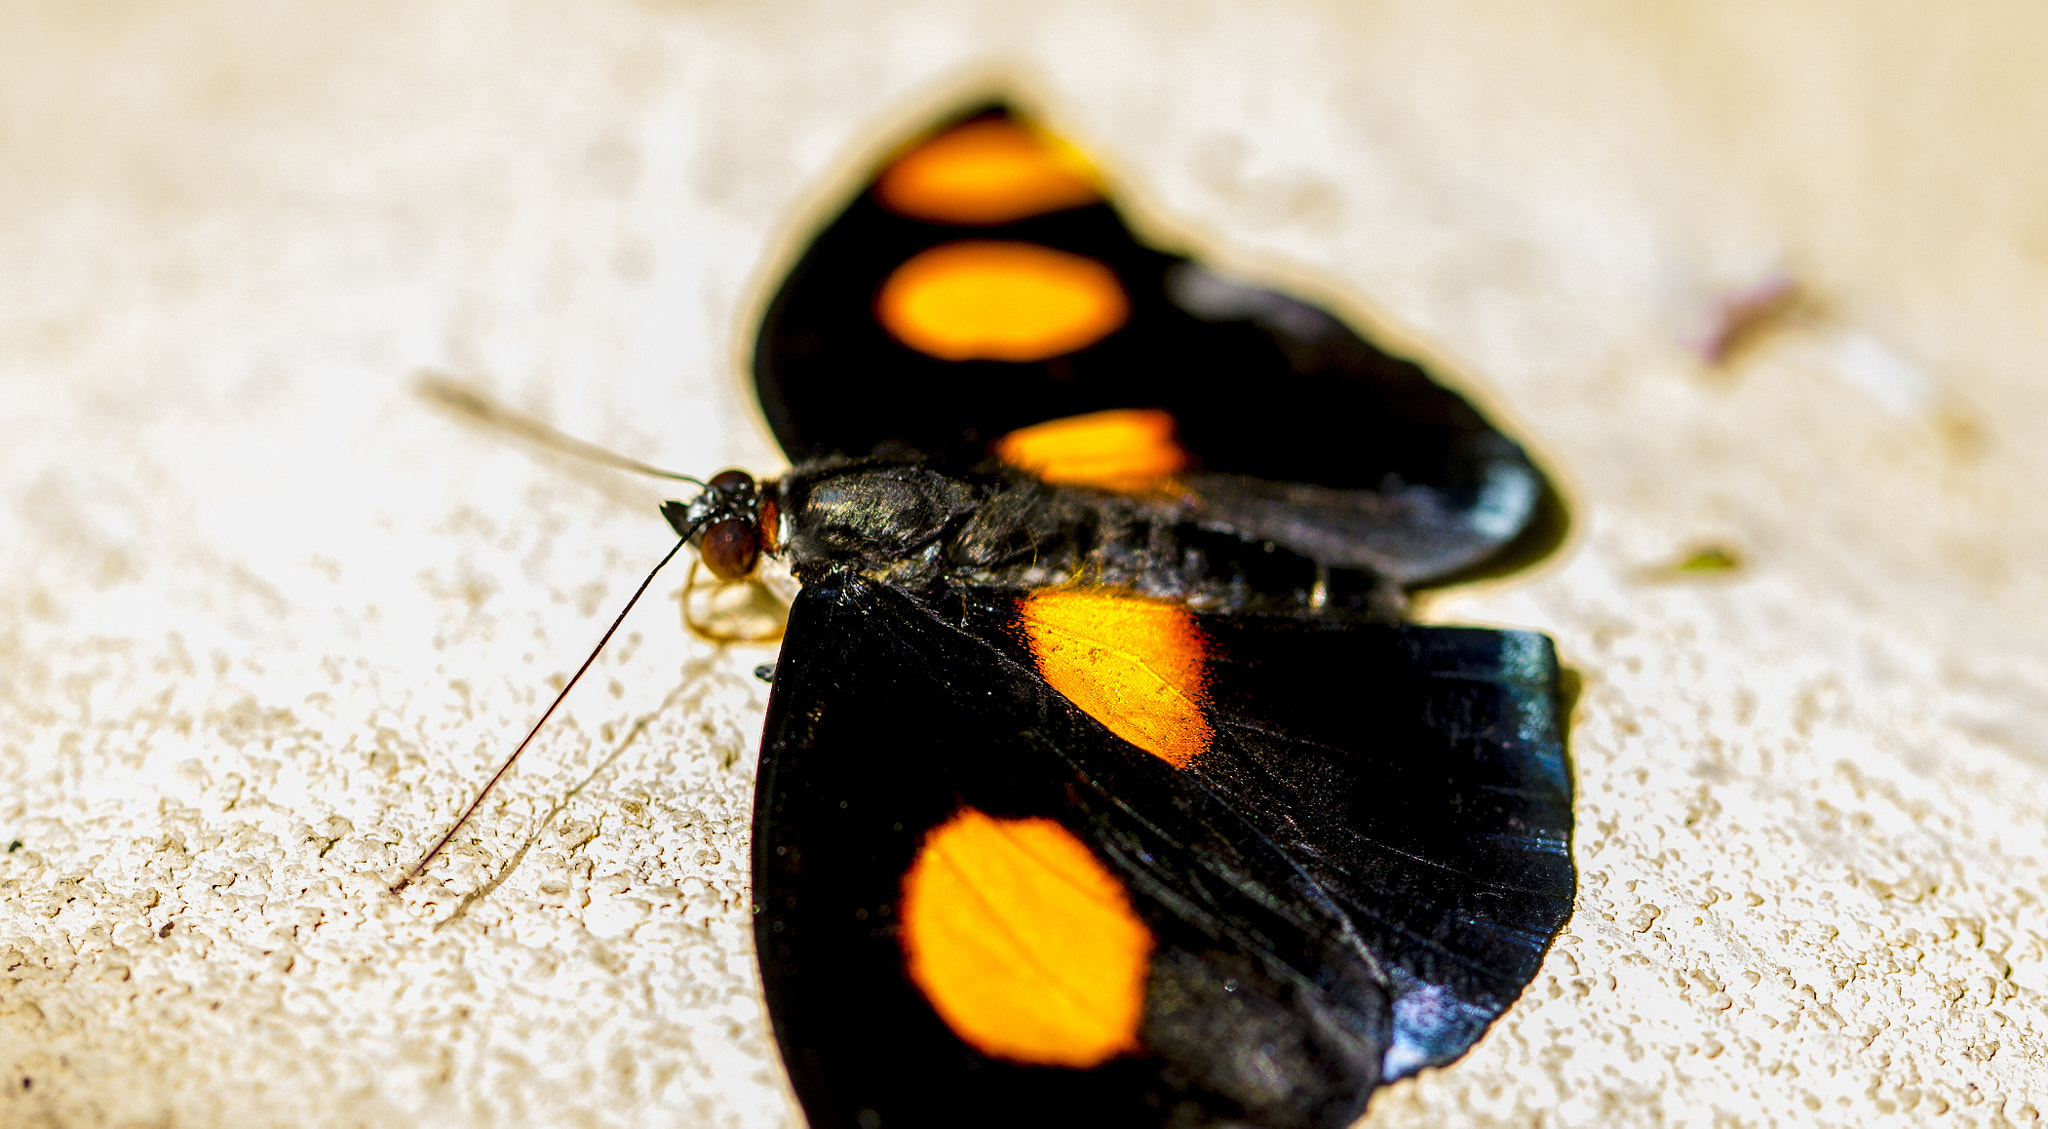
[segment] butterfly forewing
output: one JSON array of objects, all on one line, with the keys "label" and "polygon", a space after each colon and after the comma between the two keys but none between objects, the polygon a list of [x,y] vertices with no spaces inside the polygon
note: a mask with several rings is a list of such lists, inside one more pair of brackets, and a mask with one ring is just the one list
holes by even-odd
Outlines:
[{"label": "butterfly forewing", "polygon": [[[1347,1125],[1380,1081],[1455,1057],[1519,994],[1571,904],[1570,795],[1562,757],[1554,660],[1539,636],[1405,625],[1202,617],[1210,746],[1182,765],[1124,738],[1048,684],[1022,618],[1029,597],[990,591],[948,593],[932,602],[852,577],[807,587],[798,602],[770,706],[755,826],[757,929],[771,1009],[796,1088],[814,1125],[880,1125],[1027,1124],[1100,1115],[1106,1125]],[[924,967],[950,959],[980,962],[950,985]],[[933,891],[953,900],[951,922],[931,926]],[[972,939],[965,953],[945,953],[948,932]],[[1006,844],[1001,852],[973,848],[974,834]]]},{"label": "butterfly forewing", "polygon": [[[1081,173],[1072,150],[1006,108],[989,106],[909,147],[817,236],[770,304],[756,343],[755,374],[762,405],[779,442],[793,459],[904,448],[972,463],[1022,427],[1110,410],[1154,410],[1170,418],[1185,460],[1177,487],[1209,502],[1217,516],[1283,542],[1314,527],[1317,552],[1415,585],[1472,573],[1505,554],[1516,562],[1548,550],[1562,534],[1561,513],[1547,481],[1518,446],[1417,364],[1376,347],[1328,312],[1288,296],[1231,281],[1184,256],[1144,245]],[[889,188],[903,166],[951,162],[959,192],[990,191],[1013,206],[975,213],[905,201]],[[956,144],[960,134],[1001,134],[1004,144]],[[1035,176],[1055,182],[1037,195],[1016,185]]]}]

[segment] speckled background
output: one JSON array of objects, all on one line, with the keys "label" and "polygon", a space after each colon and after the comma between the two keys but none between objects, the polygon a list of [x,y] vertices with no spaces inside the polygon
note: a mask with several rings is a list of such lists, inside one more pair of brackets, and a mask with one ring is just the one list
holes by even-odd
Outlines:
[{"label": "speckled background", "polygon": [[[1411,3],[403,3],[17,2],[0,7],[0,834],[0,985],[0,1122],[10,1126],[793,1125],[760,1005],[743,906],[762,647],[717,652],[680,631],[670,577],[432,879],[397,899],[383,892],[567,674],[667,539],[653,486],[533,452],[447,415],[410,391],[422,369],[457,374],[570,431],[681,469],[777,465],[741,375],[763,293],[866,158],[958,97],[1005,77],[1100,158],[1156,234],[1344,309],[1432,356],[1548,461],[1576,507],[1575,539],[1537,572],[1435,599],[1430,616],[1544,629],[1585,680],[1573,736],[1579,791],[1580,910],[1525,998],[1467,1059],[1376,1098],[1368,1125],[2003,1125],[2048,1106],[2048,507],[2048,147],[2048,10],[2033,2]],[[1682,348],[1718,292],[1777,270],[1804,284],[1803,309],[1714,370]],[[1706,576],[1673,567],[1712,546],[1743,567]]]}]

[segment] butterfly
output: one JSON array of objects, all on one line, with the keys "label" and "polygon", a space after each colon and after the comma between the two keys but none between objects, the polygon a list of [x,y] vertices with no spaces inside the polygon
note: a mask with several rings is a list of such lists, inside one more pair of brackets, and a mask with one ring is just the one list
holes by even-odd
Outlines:
[{"label": "butterfly", "polygon": [[900,147],[795,263],[763,316],[753,361],[761,409],[793,467],[772,481],[726,470],[662,512],[722,586],[747,585],[773,564],[798,582],[772,681],[754,803],[752,912],[768,1012],[795,1092],[813,1129],[978,1125],[1337,1127],[1356,1119],[1377,1086],[1461,1056],[1528,984],[1573,905],[1572,798],[1560,669],[1550,640],[1530,632],[1418,625],[1405,617],[1414,590],[1518,567],[1556,545],[1562,512],[1550,483],[1517,444],[1417,364],[1383,351],[1316,305],[1236,281],[1134,236],[1083,155],[1005,104],[958,113]]}]

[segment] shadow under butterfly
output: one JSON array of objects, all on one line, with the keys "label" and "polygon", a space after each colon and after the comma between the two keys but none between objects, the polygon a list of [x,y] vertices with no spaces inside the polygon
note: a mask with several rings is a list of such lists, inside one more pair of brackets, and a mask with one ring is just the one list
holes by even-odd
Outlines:
[{"label": "shadow under butterfly", "polygon": [[793,469],[774,481],[728,470],[662,512],[726,587],[754,584],[765,560],[799,581],[773,678],[755,799],[752,910],[768,1009],[791,1081],[812,1127],[1100,1125],[1334,1127],[1354,1121],[1379,1085],[1459,1057],[1523,990],[1572,908],[1572,795],[1559,664],[1541,634],[1407,623],[1410,592],[1527,565],[1561,540],[1564,510],[1540,469],[1463,399],[1310,304],[1234,282],[1133,236],[1081,155],[1022,116],[996,104],[955,117],[901,148],[794,265],[763,319],[753,365],[762,408]]}]

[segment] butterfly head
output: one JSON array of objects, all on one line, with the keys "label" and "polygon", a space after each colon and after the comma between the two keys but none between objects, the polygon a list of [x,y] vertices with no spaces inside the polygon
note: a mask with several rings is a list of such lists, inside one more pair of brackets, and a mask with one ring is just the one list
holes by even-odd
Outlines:
[{"label": "butterfly head", "polygon": [[693,500],[664,502],[661,512],[678,534],[695,546],[705,567],[720,580],[733,581],[752,577],[762,557],[775,551],[776,504],[772,493],[761,490],[753,476],[744,470],[728,469],[712,477]]}]

